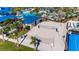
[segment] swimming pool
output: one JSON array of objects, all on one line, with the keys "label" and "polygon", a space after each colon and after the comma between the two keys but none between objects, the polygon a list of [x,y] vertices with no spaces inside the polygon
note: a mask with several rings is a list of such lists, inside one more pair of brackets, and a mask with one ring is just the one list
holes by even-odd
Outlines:
[{"label": "swimming pool", "polygon": [[2,15],[12,12],[12,8],[10,7],[0,7],[0,14]]},{"label": "swimming pool", "polygon": [[0,22],[7,20],[7,19],[20,18],[22,17],[24,19],[23,22],[25,24],[31,24],[38,20],[40,18],[39,14],[35,12],[29,13],[25,13],[25,15],[22,11],[21,16],[11,15],[13,14],[8,14],[6,13],[12,12],[12,8],[10,7],[0,7],[0,15],[3,15],[1,16],[0,17]]},{"label": "swimming pool", "polygon": [[68,42],[68,50],[71,51],[79,51],[79,33],[72,33],[68,35],[68,39],[69,37]]},{"label": "swimming pool", "polygon": [[40,16],[33,13],[25,13],[27,14],[23,14],[24,21],[22,22],[26,24],[31,24],[38,20],[40,17]]},{"label": "swimming pool", "polygon": [[0,22],[6,21],[8,19],[13,19],[18,17],[14,15],[2,15],[4,16],[0,16]]}]

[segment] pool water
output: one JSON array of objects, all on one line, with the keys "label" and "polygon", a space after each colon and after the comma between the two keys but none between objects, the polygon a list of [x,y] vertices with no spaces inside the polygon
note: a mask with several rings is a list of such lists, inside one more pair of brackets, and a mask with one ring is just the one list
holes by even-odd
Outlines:
[{"label": "pool water", "polygon": [[79,51],[79,34],[77,33],[71,33],[70,35],[69,33],[68,45],[68,50],[71,51]]},{"label": "pool water", "polygon": [[12,8],[10,7],[0,7],[0,14],[3,14],[1,15],[6,14],[8,14],[6,13],[12,12]]},{"label": "pool water", "polygon": [[40,16],[33,13],[27,13],[23,15],[24,21],[22,21],[26,24],[31,24],[38,20],[40,17]]},{"label": "pool water", "polygon": [[4,15],[6,16],[2,15],[4,16],[0,16],[0,22],[6,21],[8,19],[13,19],[18,17],[14,15]]},{"label": "pool water", "polygon": [[[10,7],[0,7],[0,14],[3,16],[0,16],[0,22],[4,21],[8,19],[20,18],[18,17],[20,16],[13,15],[9,14],[11,15],[6,15],[7,13],[12,12],[12,8]],[[33,12],[31,13],[27,13],[23,14],[23,12],[21,16],[22,16],[24,20],[23,21],[24,24],[31,24],[38,20],[40,17],[40,16],[36,14],[38,13]]]}]

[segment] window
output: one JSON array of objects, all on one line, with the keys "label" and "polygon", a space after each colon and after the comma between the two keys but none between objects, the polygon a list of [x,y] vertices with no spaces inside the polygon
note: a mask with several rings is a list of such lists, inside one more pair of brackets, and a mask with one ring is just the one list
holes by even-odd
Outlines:
[{"label": "window", "polygon": [[79,29],[79,23],[78,23],[76,25]]}]

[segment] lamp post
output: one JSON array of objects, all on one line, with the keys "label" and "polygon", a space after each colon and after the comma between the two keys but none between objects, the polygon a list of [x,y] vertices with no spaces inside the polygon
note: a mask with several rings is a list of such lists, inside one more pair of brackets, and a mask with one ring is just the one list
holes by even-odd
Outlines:
[{"label": "lamp post", "polygon": [[54,44],[52,42],[51,44],[51,52],[53,49]]}]

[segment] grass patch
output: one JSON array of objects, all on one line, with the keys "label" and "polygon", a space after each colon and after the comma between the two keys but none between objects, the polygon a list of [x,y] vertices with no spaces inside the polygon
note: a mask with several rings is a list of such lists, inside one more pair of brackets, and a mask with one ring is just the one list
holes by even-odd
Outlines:
[{"label": "grass patch", "polygon": [[18,49],[15,44],[15,43],[7,41],[5,42],[4,43],[1,39],[0,42],[0,51],[36,51],[32,48],[21,45]]},{"label": "grass patch", "polygon": [[25,29],[30,30],[30,26],[26,26]]}]

